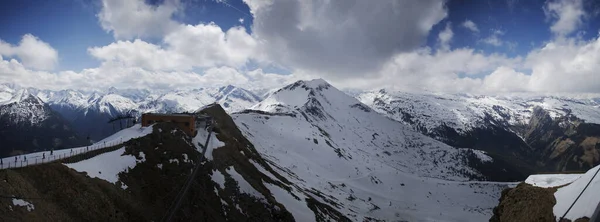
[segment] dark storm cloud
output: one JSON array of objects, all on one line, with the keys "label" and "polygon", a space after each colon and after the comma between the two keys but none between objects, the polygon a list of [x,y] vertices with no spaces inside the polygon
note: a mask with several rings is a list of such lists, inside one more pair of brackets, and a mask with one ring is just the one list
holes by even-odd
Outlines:
[{"label": "dark storm cloud", "polygon": [[248,1],[255,18],[253,28],[254,34],[266,44],[265,49],[270,58],[274,59],[283,64],[301,69],[323,73],[327,73],[337,77],[349,75],[361,75],[375,70],[397,53],[412,50],[422,45],[432,26],[437,23],[446,16],[443,0],[403,1],[390,0],[372,1],[312,1],[278,0],[267,4],[259,4]]}]

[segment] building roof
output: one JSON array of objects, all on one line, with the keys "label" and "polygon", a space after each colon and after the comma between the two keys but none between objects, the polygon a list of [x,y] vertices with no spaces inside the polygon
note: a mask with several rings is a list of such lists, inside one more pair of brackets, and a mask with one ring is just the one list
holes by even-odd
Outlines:
[{"label": "building roof", "polygon": [[145,115],[162,116],[169,116],[186,117],[191,117],[195,115],[193,114],[172,114],[156,113],[146,113],[142,114]]}]

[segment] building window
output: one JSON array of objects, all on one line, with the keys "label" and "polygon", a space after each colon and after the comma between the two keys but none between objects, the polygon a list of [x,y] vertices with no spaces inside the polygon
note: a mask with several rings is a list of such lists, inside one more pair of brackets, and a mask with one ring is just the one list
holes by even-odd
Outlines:
[{"label": "building window", "polygon": [[185,126],[188,127],[189,127],[190,123],[189,122],[185,122]]}]

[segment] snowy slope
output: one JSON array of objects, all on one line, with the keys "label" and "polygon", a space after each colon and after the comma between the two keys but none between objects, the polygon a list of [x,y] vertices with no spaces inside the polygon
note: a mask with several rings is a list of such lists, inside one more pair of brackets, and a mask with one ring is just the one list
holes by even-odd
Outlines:
[{"label": "snowy slope", "polygon": [[[572,203],[575,202],[575,204],[567,214],[565,218],[573,220],[583,217],[591,217],[594,211],[600,202],[600,175],[596,175],[600,169],[600,166],[596,166],[588,171],[579,178],[568,185],[557,190],[554,195],[557,202],[553,209],[555,215],[558,219],[563,216]],[[581,193],[588,183],[590,183],[576,203],[575,200],[580,193]]]},{"label": "snowy slope", "polygon": [[580,98],[576,96],[553,96],[531,95],[489,96],[479,96],[463,94],[453,95],[448,94],[392,92],[384,90],[366,92],[356,96],[359,100],[376,110],[390,117],[413,126],[424,129],[430,132],[443,125],[453,128],[462,133],[479,126],[484,122],[484,118],[488,115],[498,122],[513,125],[527,124],[530,118],[534,107],[539,106],[548,111],[553,118],[571,114],[589,123],[600,123],[600,104],[594,95]]},{"label": "snowy slope", "polygon": [[64,90],[58,91],[42,90],[30,89],[41,99],[47,103],[51,105],[57,104],[58,105],[67,106],[75,108],[85,107],[89,105],[88,100],[88,95],[82,92],[74,90]]},{"label": "snowy slope", "polygon": [[231,112],[240,111],[249,107],[259,102],[261,98],[248,91],[237,87],[229,85],[224,87],[214,88],[204,88],[188,90],[179,90],[165,93],[158,96],[154,99],[147,100],[140,105],[139,110],[146,112],[192,112],[203,106],[217,102],[223,106],[226,111]]},{"label": "snowy slope", "polygon": [[190,112],[199,108],[200,107],[214,102],[214,98],[206,94],[204,90],[200,89],[196,89],[192,90],[181,90],[170,92],[165,93],[157,96],[157,98],[149,100],[142,102],[139,108],[143,112],[177,113],[178,112]]},{"label": "snowy slope", "polygon": [[137,105],[131,100],[122,96],[115,94],[108,94],[98,97],[91,101],[91,105],[86,108],[91,109],[101,112],[99,113],[106,113],[113,116],[124,113],[137,108]]},{"label": "snowy slope", "polygon": [[[456,149],[416,132],[409,127],[378,114],[357,100],[348,96],[322,80],[296,82],[277,91],[252,108],[258,111],[246,111],[232,115],[236,123],[262,156],[271,161],[282,175],[286,176],[301,188],[314,191],[313,197],[335,205],[340,211],[355,221],[362,221],[367,217],[390,220],[425,221],[480,221],[489,219],[492,214],[491,210],[497,203],[500,193],[508,184],[488,182],[468,181],[473,176],[480,176],[477,171],[469,167],[464,155],[465,149]],[[294,206],[300,203],[292,202]]]},{"label": "snowy slope", "polygon": [[[112,183],[116,184],[119,178],[118,175],[119,173],[127,170],[134,167],[137,162],[135,157],[131,155],[123,155],[125,151],[125,147],[113,151],[104,153],[86,160],[78,162],[67,164],[63,164],[68,167],[73,169],[79,172],[86,172],[90,177],[102,179]],[[126,190],[126,186],[122,184],[122,188]]]},{"label": "snowy slope", "polygon": [[50,116],[49,109],[42,100],[35,96],[30,94],[27,89],[22,89],[15,92],[10,99],[0,103],[0,117],[6,118],[10,121],[15,124],[19,124],[36,125],[44,121]]},{"label": "snowy slope", "polygon": [[[53,151],[53,155],[51,156],[49,151],[36,152],[17,156],[17,163],[20,164],[27,159],[27,166],[35,163],[39,163],[46,162],[50,160],[58,159],[79,153],[86,152],[86,150],[91,150],[122,143],[132,139],[142,137],[152,133],[152,126],[145,127],[141,127],[140,123],[128,128],[124,129],[108,137],[101,141],[95,143],[89,146],[85,146],[56,150]],[[15,166],[15,157],[11,156],[2,159],[3,164],[1,168],[7,168],[9,163],[11,163],[11,166]],[[22,166],[26,165],[24,162]],[[46,157],[46,159],[42,158]]]},{"label": "snowy slope", "polygon": [[0,84],[0,104],[2,104],[11,99],[12,98],[14,93],[15,93],[15,89],[6,84]]}]

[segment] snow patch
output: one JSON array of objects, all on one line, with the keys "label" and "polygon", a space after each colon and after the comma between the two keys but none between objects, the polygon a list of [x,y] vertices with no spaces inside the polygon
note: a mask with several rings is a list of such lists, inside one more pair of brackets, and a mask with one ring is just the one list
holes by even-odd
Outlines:
[{"label": "snow patch", "polygon": [[287,210],[291,213],[296,221],[314,221],[315,217],[314,213],[308,208],[307,204],[304,200],[304,198],[297,199],[293,196],[287,191],[275,185],[268,183],[263,184],[266,186],[278,202],[284,205]]},{"label": "snow patch", "polygon": [[220,187],[221,189],[225,188],[225,178],[224,176],[219,170],[215,170],[211,176],[212,180],[217,183]]},{"label": "snow patch", "polygon": [[[122,155],[125,151],[125,147],[121,148],[111,152],[104,153],[89,159],[74,163],[64,164],[68,167],[73,169],[79,172],[87,172],[88,176],[105,180],[112,183],[117,183],[118,179],[118,174],[131,168],[135,166],[137,160],[134,156],[128,155]],[[127,188],[124,185],[123,189]]]},{"label": "snow patch", "polygon": [[23,206],[27,208],[27,211],[31,212],[32,211],[36,208],[35,207],[33,204],[21,199],[13,198],[12,201],[13,205],[16,206]]},{"label": "snow patch", "polygon": [[250,161],[260,172],[269,177],[273,180],[279,181],[280,180],[271,173],[265,169],[259,164],[253,160],[251,159],[249,159]]},{"label": "snow patch", "polygon": [[142,127],[141,124],[135,124],[134,126],[124,129],[98,142],[94,144],[96,145],[100,145],[114,143],[119,143],[128,141],[132,139],[142,137],[152,133],[153,127],[153,125],[146,127]]},{"label": "snow patch", "polygon": [[537,175],[530,175],[525,181],[525,183],[535,186],[544,188],[561,186],[567,184],[571,183],[576,180],[580,178],[583,174],[541,174]]},{"label": "snow patch", "polygon": [[145,153],[141,151],[140,150],[139,155],[141,159],[137,160],[136,158],[136,161],[137,163],[141,163],[146,161],[145,157]]},{"label": "snow patch", "polygon": [[259,192],[254,189],[243,177],[243,176],[238,173],[234,168],[230,167],[226,171],[237,183],[241,192],[260,198],[265,199],[263,195]]},{"label": "snow patch", "polygon": [[[213,159],[212,153],[214,149],[224,146],[226,145],[216,137],[216,133],[211,133],[211,137],[208,144],[207,145],[208,147],[205,153],[205,158],[210,161],[214,160]],[[202,145],[203,147],[205,143],[209,133],[202,127],[201,127],[197,129],[198,131],[196,135],[192,140],[192,142],[196,148],[199,152],[203,151]]]},{"label": "snow patch", "polygon": [[472,149],[474,150],[472,150],[478,158],[482,163],[491,162],[493,162],[493,159],[489,156],[487,155],[485,151],[477,150]]}]

